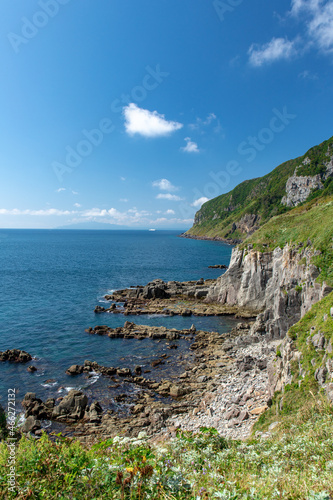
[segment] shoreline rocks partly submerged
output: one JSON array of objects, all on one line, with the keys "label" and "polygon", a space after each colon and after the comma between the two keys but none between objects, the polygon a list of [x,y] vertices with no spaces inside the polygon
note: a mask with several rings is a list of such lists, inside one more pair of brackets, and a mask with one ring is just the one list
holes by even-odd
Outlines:
[{"label": "shoreline rocks partly submerged", "polygon": [[[122,380],[137,387],[133,397],[128,399],[130,413],[123,417],[118,416],[115,411],[102,409],[102,405],[95,400],[89,404],[85,395],[79,391],[71,391],[57,406],[54,400],[42,401],[26,396],[25,400],[29,402],[26,413],[26,418],[32,416],[35,420],[40,421],[45,418],[70,425],[67,432],[86,444],[121,434],[125,436],[134,437],[144,430],[151,440],[161,440],[175,435],[176,429],[196,430],[203,426],[215,426],[222,435],[243,440],[248,436],[254,423],[269,405],[270,397],[268,389],[267,360],[275,356],[276,346],[274,342],[269,342],[263,337],[249,335],[250,323],[241,323],[229,333],[221,335],[215,332],[187,330],[194,338],[188,349],[195,355],[193,359],[184,361],[183,372],[179,376],[157,381],[141,374],[139,368],[119,370],[111,367],[104,367],[95,362],[87,361],[83,366],[75,365],[70,369],[75,374],[100,372],[115,382]],[[124,326],[123,334],[145,328],[149,338],[152,327],[145,327],[131,323]],[[28,426],[39,433],[38,422],[31,421]],[[120,396],[126,401],[127,395]],[[180,331],[182,335],[186,335],[185,331]],[[130,338],[137,338],[130,333]]]},{"label": "shoreline rocks partly submerged", "polygon": [[0,361],[7,361],[19,363],[25,363],[32,360],[33,359],[31,355],[25,351],[17,349],[8,349],[8,350],[1,352],[0,353]]},{"label": "shoreline rocks partly submerged", "polygon": [[232,306],[214,301],[207,302],[207,298],[211,290],[216,284],[217,280],[209,279],[205,280],[202,278],[196,281],[181,282],[173,281],[165,282],[159,279],[150,282],[145,286],[138,286],[127,289],[118,290],[110,294],[105,295],[105,299],[111,302],[110,307],[106,308],[99,305],[95,307],[95,313],[107,313],[129,315],[137,315],[154,314],[170,316],[178,315],[185,316],[212,316],[235,315],[246,318],[250,318],[256,316],[253,312],[248,311],[245,307],[241,309],[234,305]]}]

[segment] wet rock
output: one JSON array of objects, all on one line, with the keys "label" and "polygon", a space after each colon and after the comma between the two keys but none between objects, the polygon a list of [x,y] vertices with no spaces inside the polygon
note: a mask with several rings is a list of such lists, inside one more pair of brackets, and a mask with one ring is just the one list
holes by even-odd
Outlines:
[{"label": "wet rock", "polygon": [[131,370],[128,368],[119,368],[121,369],[117,369],[117,375],[123,377],[128,376],[132,376]]},{"label": "wet rock", "polygon": [[7,350],[3,352],[0,352],[0,361],[10,361],[20,363],[25,363],[32,360],[32,356],[28,353],[25,351],[17,349],[10,349],[12,350]]},{"label": "wet rock", "polygon": [[27,368],[27,372],[28,371],[32,373],[38,370],[37,369],[35,366],[31,365]]},{"label": "wet rock", "polygon": [[77,365],[72,365],[71,367],[66,370],[66,374],[71,375],[75,375],[82,374],[83,372],[83,366]]},{"label": "wet rock", "polygon": [[107,310],[103,307],[101,306],[96,306],[94,310],[94,313],[98,313],[96,314],[104,312]]},{"label": "wet rock", "polygon": [[142,369],[140,365],[139,365],[135,366],[135,367],[134,371],[136,375],[141,375],[142,371]]},{"label": "wet rock", "polygon": [[159,360],[155,360],[151,362],[151,366],[154,367],[161,365],[165,363],[163,359],[157,359]]}]

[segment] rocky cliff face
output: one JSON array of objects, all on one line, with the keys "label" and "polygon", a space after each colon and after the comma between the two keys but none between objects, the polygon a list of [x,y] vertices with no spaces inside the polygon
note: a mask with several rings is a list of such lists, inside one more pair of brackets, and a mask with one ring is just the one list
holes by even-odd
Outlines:
[{"label": "rocky cliff face", "polygon": [[281,203],[289,207],[294,207],[306,201],[312,191],[325,188],[323,182],[333,175],[333,157],[330,157],[330,159],[325,165],[326,170],[319,174],[312,176],[307,176],[297,175],[298,170],[304,166],[311,164],[311,162],[307,156],[295,170],[294,175],[288,178],[286,185],[286,195],[282,198]]},{"label": "rocky cliff face", "polygon": [[323,185],[321,181],[321,177],[319,174],[315,176],[300,176],[294,175],[287,180],[286,187],[286,196],[282,197],[281,203],[290,207],[296,206],[301,203],[305,202],[313,190],[319,189],[323,189]]},{"label": "rocky cliff face", "polygon": [[311,259],[317,252],[310,246],[298,248],[287,245],[282,249],[277,247],[274,251],[262,253],[251,249],[246,250],[234,249],[228,271],[218,279],[216,285],[210,289],[207,300],[217,301],[229,305],[236,305],[241,309],[252,311],[257,318],[252,328],[252,333],[267,334],[270,339],[283,338],[290,327],[294,324],[310,309],[313,304],[329,293],[333,289],[324,284],[315,283],[320,271],[311,263]]},{"label": "rocky cliff face", "polygon": [[[332,339],[319,330],[313,325],[307,333],[306,343],[312,351],[312,357],[309,371],[306,366],[303,353],[298,349],[295,341],[288,336],[286,336],[279,348],[279,355],[275,359],[269,360],[267,369],[268,371],[268,392],[272,398],[276,391],[283,391],[286,385],[295,382],[299,379],[298,383],[302,385],[302,380],[307,376],[314,377],[318,384],[325,392],[328,399],[333,402],[333,363],[332,354],[333,350],[332,343]],[[325,322],[333,322],[333,308],[331,308],[330,314],[325,314],[323,318]]]}]

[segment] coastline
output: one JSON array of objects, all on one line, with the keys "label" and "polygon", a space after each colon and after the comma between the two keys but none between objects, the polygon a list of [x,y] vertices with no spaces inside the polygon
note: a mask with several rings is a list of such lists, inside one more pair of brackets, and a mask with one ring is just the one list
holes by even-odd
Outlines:
[{"label": "coastline", "polygon": [[178,235],[177,236],[181,238],[185,238],[190,239],[208,241],[219,241],[228,245],[234,246],[235,245],[242,243],[242,239],[227,239],[216,236],[215,237],[203,236],[194,235],[188,234],[186,232]]}]

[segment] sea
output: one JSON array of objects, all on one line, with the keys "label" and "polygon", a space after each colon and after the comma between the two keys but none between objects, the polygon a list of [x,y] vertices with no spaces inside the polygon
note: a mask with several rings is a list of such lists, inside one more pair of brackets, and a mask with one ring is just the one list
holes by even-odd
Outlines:
[{"label": "sea", "polygon": [[[112,390],[109,379],[98,374],[71,376],[64,373],[72,364],[83,364],[85,360],[96,361],[104,366],[131,367],[141,365],[143,370],[149,368],[152,360],[167,352],[171,356],[181,356],[189,351],[189,343],[185,339],[177,341],[179,349],[166,351],[166,342],[147,339],[140,341],[95,336],[84,332],[87,328],[102,324],[112,327],[122,326],[126,320],[144,324],[181,329],[195,325],[197,329],[225,333],[235,325],[236,320],[231,317],[128,316],[94,313],[95,305],[105,305],[104,296],[114,290],[145,284],[157,278],[179,281],[216,278],[223,272],[219,269],[210,269],[208,265],[229,264],[232,247],[221,242],[178,238],[178,231],[109,230],[12,230],[2,229],[0,233],[0,351],[16,348],[29,352],[35,359],[27,364],[0,362],[0,403],[6,407],[8,389],[15,389],[18,406],[26,392],[33,392],[41,399],[62,397],[72,389],[85,390],[91,400],[98,400],[110,408],[117,406],[114,396],[125,389],[123,387]],[[154,369],[153,379],[167,377],[170,363]],[[34,374],[26,371],[30,363],[38,368]],[[127,386],[128,392],[136,389]]]}]

